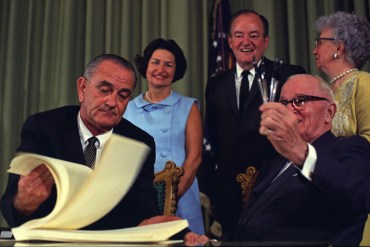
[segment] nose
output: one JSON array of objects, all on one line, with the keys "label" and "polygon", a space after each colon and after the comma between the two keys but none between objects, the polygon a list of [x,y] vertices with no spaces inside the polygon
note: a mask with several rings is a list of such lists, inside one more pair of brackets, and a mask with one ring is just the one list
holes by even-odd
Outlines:
[{"label": "nose", "polygon": [[250,39],[248,35],[245,35],[243,39],[243,43],[245,44],[249,44],[250,43]]},{"label": "nose", "polygon": [[315,46],[313,50],[313,54],[316,55],[317,53],[317,47]]},{"label": "nose", "polygon": [[105,104],[111,108],[114,108],[117,104],[117,99],[118,95],[116,94],[111,94],[107,96],[106,99]]},{"label": "nose", "polygon": [[161,63],[162,64],[158,64],[158,67],[157,65],[156,70],[160,72],[164,71],[164,69],[165,65]]}]

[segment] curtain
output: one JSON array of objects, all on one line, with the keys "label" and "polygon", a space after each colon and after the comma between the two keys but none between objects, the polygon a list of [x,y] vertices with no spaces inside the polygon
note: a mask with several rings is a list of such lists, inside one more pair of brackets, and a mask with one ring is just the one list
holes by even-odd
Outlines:
[{"label": "curtain", "polygon": [[[0,0],[0,156],[0,194],[4,191],[7,179],[7,168],[19,142],[19,133],[23,122],[30,114],[69,104],[77,104],[76,80],[83,73],[84,67],[91,58],[102,53],[114,53],[122,56],[133,62],[135,55],[142,52],[147,43],[153,39],[159,37],[174,39],[182,48],[188,61],[188,69],[184,78],[173,85],[174,89],[185,95],[198,98],[203,111],[204,107],[204,90],[207,80],[208,56],[209,13],[213,0],[30,0]],[[230,0],[231,13],[242,8],[251,8],[266,16],[270,23],[270,43],[266,56],[270,58],[277,56],[283,57],[287,62],[303,65],[309,73],[319,74],[315,67],[312,51],[316,34],[314,30],[314,21],[318,16],[325,15],[337,10],[352,11],[370,17],[370,0]],[[139,79],[135,94],[146,90],[146,81]],[[0,225],[7,226],[1,215]],[[370,67],[368,62],[364,69],[368,71]]]}]

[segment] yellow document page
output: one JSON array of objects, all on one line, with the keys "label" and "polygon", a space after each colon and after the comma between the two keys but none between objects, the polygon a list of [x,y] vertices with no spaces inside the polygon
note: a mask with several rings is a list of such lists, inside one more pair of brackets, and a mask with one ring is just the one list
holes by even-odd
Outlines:
[{"label": "yellow document page", "polygon": [[58,196],[54,210],[48,215],[42,218],[29,221],[19,227],[20,228],[79,229],[96,221],[105,215],[116,206],[119,201],[124,197],[132,185],[141,169],[142,165],[146,158],[150,148],[143,143],[124,137],[118,135],[112,134],[102,153],[95,170],[92,170],[86,166],[35,154],[23,153],[15,157],[11,163],[11,167],[7,172],[24,175],[40,164],[45,164],[53,174],[56,184]]}]

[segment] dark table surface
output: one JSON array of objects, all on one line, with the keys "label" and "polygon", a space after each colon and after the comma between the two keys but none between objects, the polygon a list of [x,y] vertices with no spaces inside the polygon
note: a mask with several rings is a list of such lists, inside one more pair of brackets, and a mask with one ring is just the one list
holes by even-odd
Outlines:
[{"label": "dark table surface", "polygon": [[[12,237],[11,232],[9,228],[1,228],[0,241],[0,247],[8,247],[12,246],[16,247],[29,246],[63,246],[90,247],[121,246],[186,246],[183,241],[175,240],[171,240],[163,242],[157,243],[128,243],[106,242],[102,243],[90,242],[51,242],[41,241],[19,242],[15,241]],[[319,247],[323,246],[332,246],[328,243],[316,242],[275,242],[277,241],[271,242],[224,242],[215,240],[211,240],[206,244],[197,246],[237,246],[256,247],[260,247],[267,246],[265,247],[278,246],[311,246],[315,246]]]}]

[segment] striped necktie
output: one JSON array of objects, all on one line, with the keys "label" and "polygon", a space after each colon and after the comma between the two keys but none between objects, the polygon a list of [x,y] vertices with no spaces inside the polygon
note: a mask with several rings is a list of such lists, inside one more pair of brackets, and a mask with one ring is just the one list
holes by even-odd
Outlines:
[{"label": "striped necktie", "polygon": [[88,144],[84,152],[85,161],[87,166],[93,169],[95,164],[96,154],[97,151],[95,143],[99,140],[94,136],[88,139]]}]

